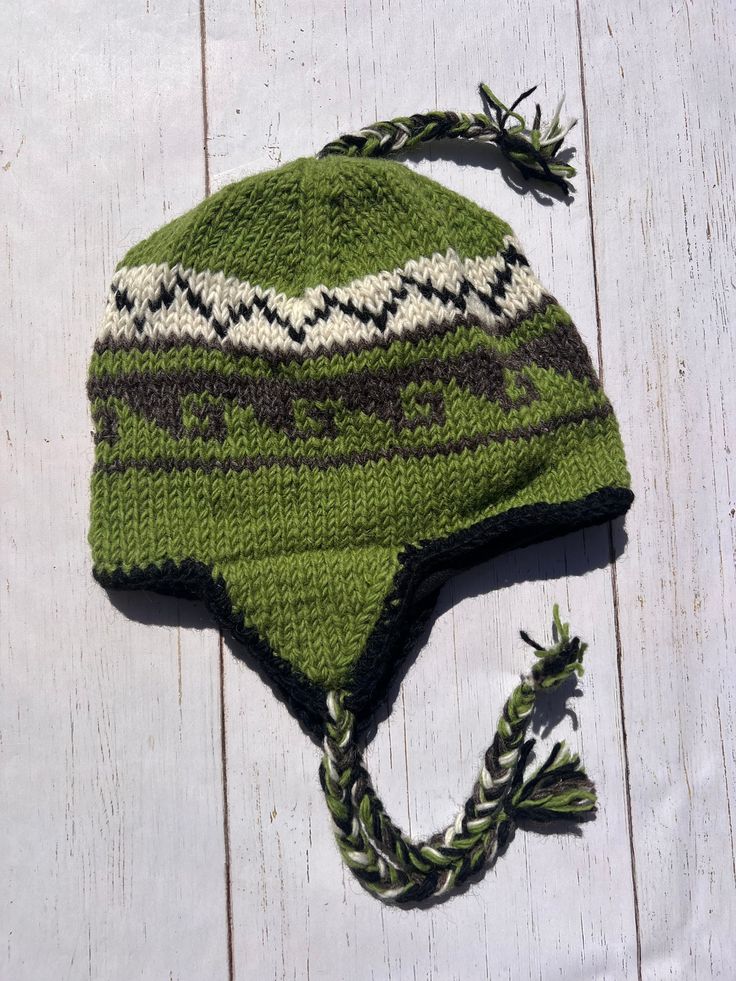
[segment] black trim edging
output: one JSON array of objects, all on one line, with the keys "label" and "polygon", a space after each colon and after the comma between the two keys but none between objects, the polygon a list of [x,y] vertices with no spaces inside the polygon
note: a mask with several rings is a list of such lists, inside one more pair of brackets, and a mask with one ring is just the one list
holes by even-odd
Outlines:
[{"label": "black trim edging", "polygon": [[[363,725],[368,722],[371,714],[385,694],[397,670],[417,642],[434,607],[441,587],[451,576],[509,550],[557,537],[584,527],[603,523],[626,513],[635,497],[629,489],[606,487],[578,501],[555,504],[541,503],[519,507],[441,539],[407,547],[401,555],[401,566],[364,651],[355,666],[348,704]],[[276,685],[294,714],[314,736],[322,736],[326,714],[324,690],[279,656],[255,630],[245,624],[242,615],[233,610],[223,578],[213,578],[211,567],[190,558],[177,563],[172,561],[126,572],[120,569],[110,573],[93,570],[94,577],[105,589],[150,589],[166,595],[203,600],[217,625],[250,650],[259,660],[270,680]]]}]

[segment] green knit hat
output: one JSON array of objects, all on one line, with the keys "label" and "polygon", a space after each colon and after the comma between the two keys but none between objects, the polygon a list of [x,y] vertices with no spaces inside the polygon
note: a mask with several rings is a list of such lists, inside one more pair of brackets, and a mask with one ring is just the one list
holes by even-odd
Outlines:
[{"label": "green knit hat", "polygon": [[144,588],[205,599],[216,621],[253,649],[299,718],[326,743],[321,778],[343,856],[365,886],[386,900],[406,903],[449,892],[493,859],[522,819],[578,818],[595,807],[594,791],[576,757],[559,744],[537,772],[523,773],[531,745],[525,738],[536,694],[580,672],[583,647],[556,615],[557,640],[548,650],[536,647],[536,661],[509,698],[470,799],[449,828],[423,842],[411,842],[388,818],[372,787],[353,734],[384,696],[389,679],[427,621],[442,582],[459,569],[508,549],[622,515],[633,501],[617,422],[572,320],[535,277],[511,228],[497,216],[398,163],[377,158],[443,136],[494,142],[522,172],[565,187],[574,170],[557,158],[564,134],[557,115],[543,131],[538,112],[531,127],[484,88],[486,113],[432,113],[380,123],[328,145],[317,158],[305,158],[227,186],[129,251],[117,268],[91,362],[88,387],[96,428],[90,535],[95,576],[105,587]]}]

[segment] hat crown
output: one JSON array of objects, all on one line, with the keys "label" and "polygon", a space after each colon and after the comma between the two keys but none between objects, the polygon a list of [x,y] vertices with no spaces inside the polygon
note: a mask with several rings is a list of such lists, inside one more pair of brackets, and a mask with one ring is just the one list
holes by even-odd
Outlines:
[{"label": "hat crown", "polygon": [[377,159],[328,157],[323,159],[301,158],[271,171],[257,174],[226,186],[131,249],[120,264],[121,268],[153,264],[179,265],[197,272],[213,271],[291,296],[299,296],[309,288],[342,286],[365,276],[404,266],[408,261],[452,250],[468,258],[496,254],[511,230],[505,222],[458,194],[396,162]]}]

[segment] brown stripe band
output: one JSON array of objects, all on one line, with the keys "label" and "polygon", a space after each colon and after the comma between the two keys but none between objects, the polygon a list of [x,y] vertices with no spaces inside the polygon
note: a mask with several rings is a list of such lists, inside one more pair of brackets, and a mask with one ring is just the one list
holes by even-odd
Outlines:
[{"label": "brown stripe band", "polygon": [[[523,370],[532,364],[587,382],[596,389],[597,382],[589,356],[574,328],[562,324],[507,356],[484,349],[374,371],[364,370],[341,376],[295,380],[269,377],[258,378],[200,370],[157,372],[131,372],[124,375],[92,377],[87,387],[92,401],[112,398],[126,401],[133,411],[149,419],[178,439],[187,435],[184,419],[185,400],[191,396],[207,396],[207,428],[197,427],[197,435],[223,440],[226,434],[222,406],[212,405],[212,400],[225,400],[242,408],[250,408],[259,423],[295,439],[315,435],[338,435],[329,402],[339,403],[346,411],[364,413],[394,424],[394,428],[414,428],[418,425],[444,424],[444,405],[440,393],[425,393],[414,398],[428,411],[409,419],[404,397],[411,384],[437,383],[445,386],[453,382],[474,396],[498,404],[506,412],[538,400],[539,394]],[[305,430],[296,413],[297,402],[313,403],[311,415],[319,416],[319,427]],[[512,398],[507,391],[508,371],[515,375],[515,384],[524,392]],[[95,417],[112,410],[95,404]],[[112,438],[109,429],[98,430],[98,438]]]},{"label": "brown stripe band", "polygon": [[489,432],[429,447],[399,447],[366,451],[350,455],[337,455],[315,458],[293,456],[257,456],[241,459],[213,460],[169,460],[162,458],[147,460],[116,461],[111,463],[97,463],[94,468],[96,473],[110,474],[121,473],[132,469],[151,472],[183,472],[190,470],[207,473],[218,472],[252,472],[267,467],[298,468],[303,467],[320,470],[332,469],[344,465],[360,465],[396,458],[409,459],[430,456],[447,456],[478,449],[491,444],[522,440],[553,433],[565,427],[610,416],[612,412],[611,404],[606,404],[533,426],[523,427],[513,430]]}]

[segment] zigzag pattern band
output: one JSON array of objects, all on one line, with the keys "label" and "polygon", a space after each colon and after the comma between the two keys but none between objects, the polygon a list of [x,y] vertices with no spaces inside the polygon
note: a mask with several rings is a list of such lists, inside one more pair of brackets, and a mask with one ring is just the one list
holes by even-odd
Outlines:
[{"label": "zigzag pattern band", "polygon": [[428,322],[450,326],[459,315],[472,316],[489,331],[497,331],[549,297],[529,269],[527,261],[512,236],[506,236],[503,250],[489,258],[462,259],[454,252],[412,261],[400,270],[370,276],[341,288],[312,287],[299,297],[291,297],[216,273],[198,272],[168,265],[122,268],[115,274],[103,324],[97,338],[97,351],[123,346],[127,343],[191,340],[219,347],[264,353],[309,355],[363,343],[379,342],[381,338],[410,336]]}]

